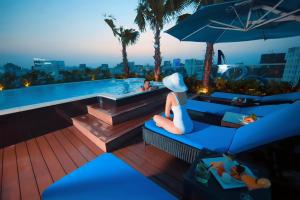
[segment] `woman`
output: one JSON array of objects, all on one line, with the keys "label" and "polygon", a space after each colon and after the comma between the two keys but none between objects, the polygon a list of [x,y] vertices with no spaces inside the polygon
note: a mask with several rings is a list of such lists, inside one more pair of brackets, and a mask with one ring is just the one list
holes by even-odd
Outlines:
[{"label": "woman", "polygon": [[140,88],[141,93],[142,92],[149,91],[153,89],[151,85],[150,86],[150,81],[146,79],[145,78],[143,86]]},{"label": "woman", "polygon": [[[157,126],[163,128],[169,132],[175,134],[183,134],[191,132],[193,129],[193,123],[188,114],[185,106],[187,99],[186,93],[187,89],[186,85],[185,85],[182,77],[179,73],[175,73],[169,76],[168,76],[163,79],[163,83],[166,87],[172,91],[172,92],[168,94],[166,101],[165,112],[165,117],[156,114],[153,118]],[[173,121],[170,114],[170,113],[171,109],[173,113]]]}]

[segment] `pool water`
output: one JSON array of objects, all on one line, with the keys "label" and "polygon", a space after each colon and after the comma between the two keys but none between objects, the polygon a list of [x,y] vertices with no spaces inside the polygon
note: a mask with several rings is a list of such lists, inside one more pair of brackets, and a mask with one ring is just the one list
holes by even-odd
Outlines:
[{"label": "pool water", "polygon": [[[41,107],[46,106],[88,98],[99,96],[102,94],[109,94],[119,97],[131,93],[137,92],[139,88],[143,85],[143,78],[131,78],[129,79],[109,79],[93,81],[75,82],[70,83],[54,84],[45,85],[37,86],[33,86],[26,88],[15,89],[7,90],[0,91],[0,115]],[[161,84],[153,81],[152,85],[161,86]]]}]

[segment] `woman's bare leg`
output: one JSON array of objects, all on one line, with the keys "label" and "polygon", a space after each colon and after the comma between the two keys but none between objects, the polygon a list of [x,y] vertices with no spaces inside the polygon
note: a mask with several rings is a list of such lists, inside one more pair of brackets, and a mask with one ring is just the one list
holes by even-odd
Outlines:
[{"label": "woman's bare leg", "polygon": [[173,133],[174,134],[182,134],[181,130],[180,130],[176,127],[174,125],[173,121],[171,121],[171,120],[159,115],[155,115],[153,118],[153,119],[158,127],[159,127],[163,128],[169,132]]}]

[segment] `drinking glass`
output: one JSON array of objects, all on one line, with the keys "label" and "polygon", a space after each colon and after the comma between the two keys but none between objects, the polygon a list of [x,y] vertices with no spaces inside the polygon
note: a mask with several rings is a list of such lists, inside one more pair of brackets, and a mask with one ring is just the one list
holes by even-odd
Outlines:
[{"label": "drinking glass", "polygon": [[207,183],[210,178],[210,174],[209,170],[203,162],[199,162],[196,166],[195,173],[195,177],[198,182],[205,184],[207,184]]}]

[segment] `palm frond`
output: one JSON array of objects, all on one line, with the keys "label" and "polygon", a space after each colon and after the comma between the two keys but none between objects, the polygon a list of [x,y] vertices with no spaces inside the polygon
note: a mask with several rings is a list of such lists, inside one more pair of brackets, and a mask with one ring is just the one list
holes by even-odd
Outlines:
[{"label": "palm frond", "polygon": [[141,32],[144,32],[146,29],[146,16],[147,8],[144,3],[139,3],[139,4],[136,10],[137,14],[134,21],[138,26]]},{"label": "palm frond", "polygon": [[111,29],[114,35],[115,36],[119,36],[120,34],[114,23],[115,19],[111,16],[109,16],[104,19],[104,20],[108,25]]},{"label": "palm frond", "polygon": [[191,3],[190,1],[192,0],[166,0],[165,7],[165,14],[170,15],[179,14],[181,13],[183,9],[187,8]]},{"label": "palm frond", "polygon": [[122,41],[127,47],[127,45],[131,45],[135,44],[138,40],[140,35],[139,32],[134,29],[125,29],[122,33]]},{"label": "palm frond", "polygon": [[186,14],[183,14],[177,17],[176,24],[179,24],[180,23],[190,16],[192,15],[188,13],[184,13]]}]

